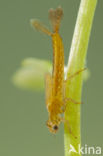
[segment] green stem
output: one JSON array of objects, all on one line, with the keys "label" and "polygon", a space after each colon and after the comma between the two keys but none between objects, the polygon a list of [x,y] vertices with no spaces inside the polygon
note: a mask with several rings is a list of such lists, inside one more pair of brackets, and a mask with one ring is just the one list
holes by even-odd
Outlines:
[{"label": "green stem", "polygon": [[[68,62],[67,76],[67,80],[69,76],[84,68],[86,58],[86,54],[88,46],[88,43],[90,35],[93,18],[97,2],[97,0],[81,0],[80,8],[79,11],[78,15],[75,29],[73,39]],[[68,102],[66,109],[65,116],[65,120],[68,121],[69,121],[69,125],[71,128],[72,134],[69,133],[68,129],[69,129],[67,124],[65,122],[65,127],[64,131],[65,131],[64,135],[65,149],[65,156],[79,156],[82,154],[80,153],[75,153],[80,151],[78,151],[78,147],[81,143],[80,126],[80,104],[76,104],[71,102]],[[82,81],[83,83],[82,73],[84,72],[81,72],[81,73],[71,79],[72,80],[67,81],[66,88],[66,97],[71,98],[76,101],[79,102],[81,101]],[[71,148],[69,147],[71,146],[75,148],[76,152],[69,152]],[[77,138],[76,140],[74,136],[78,137]]]}]

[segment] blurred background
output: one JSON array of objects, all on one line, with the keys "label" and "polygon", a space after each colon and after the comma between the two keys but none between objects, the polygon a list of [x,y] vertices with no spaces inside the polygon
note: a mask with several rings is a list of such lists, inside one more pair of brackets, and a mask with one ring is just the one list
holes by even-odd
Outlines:
[{"label": "blurred background", "polygon": [[[80,2],[80,0],[16,0],[12,0],[6,1],[0,0],[0,156],[32,156],[37,155],[48,156],[64,156],[64,147],[63,124],[60,128],[59,133],[55,136],[50,134],[45,124],[48,117],[47,111],[45,107],[45,96],[44,91],[42,92],[20,90],[13,85],[11,79],[14,73],[20,66],[22,60],[28,57],[35,57],[41,59],[51,60],[52,56],[52,52],[51,41],[48,37],[37,32],[32,29],[30,25],[30,18],[37,18],[44,22],[50,29],[50,25],[48,19],[48,11],[50,7],[55,8],[60,5],[64,11],[64,16],[61,27],[60,33],[63,39],[65,51],[65,63],[67,63],[67,60],[72,38],[73,33],[78,10]],[[91,72],[91,76],[88,81],[84,84],[83,89],[82,101],[85,103],[82,106],[82,143],[91,146],[102,146],[103,132],[103,76],[103,33],[103,1],[99,0],[98,3],[94,20],[92,30],[88,51],[87,60],[87,66]]]}]

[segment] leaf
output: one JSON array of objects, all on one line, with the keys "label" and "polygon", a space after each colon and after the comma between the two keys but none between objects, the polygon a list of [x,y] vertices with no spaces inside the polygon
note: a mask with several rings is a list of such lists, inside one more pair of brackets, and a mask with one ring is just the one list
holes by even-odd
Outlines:
[{"label": "leaf", "polygon": [[24,60],[23,60],[21,64],[22,65],[16,72],[16,74],[15,72],[12,78],[12,82],[13,80],[14,85],[20,88],[30,90],[43,90],[44,86],[44,80],[45,74],[51,71],[51,63],[48,61],[41,60],[39,59],[32,58],[28,58]]}]

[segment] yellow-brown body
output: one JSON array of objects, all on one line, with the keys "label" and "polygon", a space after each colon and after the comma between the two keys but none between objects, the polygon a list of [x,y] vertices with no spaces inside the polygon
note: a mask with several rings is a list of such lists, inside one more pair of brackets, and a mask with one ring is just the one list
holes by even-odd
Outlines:
[{"label": "yellow-brown body", "polygon": [[33,20],[31,21],[33,26],[38,30],[45,33],[50,36],[51,36],[52,40],[53,50],[53,70],[51,75],[50,73],[46,74],[45,82],[46,84],[46,104],[49,116],[49,118],[47,122],[47,125],[50,131],[50,132],[55,133],[57,132],[59,125],[61,121],[62,120],[61,115],[64,111],[64,104],[65,106],[64,97],[64,49],[61,37],[60,38],[59,32],[60,22],[63,15],[63,11],[61,7],[58,7],[56,10],[52,9],[50,9],[49,13],[49,17],[51,21],[53,29],[53,33],[51,32],[44,26],[38,21],[36,19],[35,21]]},{"label": "yellow-brown body", "polygon": [[[46,73],[45,84],[46,102],[46,106],[48,111],[48,115],[49,117],[47,123],[47,127],[48,127],[50,132],[55,133],[58,131],[59,125],[61,122],[65,122],[67,124],[69,132],[76,138],[74,134],[73,134],[69,125],[69,122],[65,120],[62,116],[62,115],[65,111],[67,101],[70,101],[77,104],[80,104],[80,101],[79,103],[74,100],[71,98],[66,98],[65,93],[65,85],[67,80],[64,80],[64,49],[61,37],[60,38],[59,32],[60,22],[63,15],[63,11],[61,7],[58,7],[56,10],[52,9],[50,9],[49,13],[49,17],[51,21],[53,29],[53,33],[51,32],[43,25],[38,21],[36,20],[31,20],[32,25],[38,30],[48,35],[52,38],[53,52],[53,67],[52,74],[48,73],[47,75]],[[70,74],[69,80],[77,75],[81,72],[85,70],[87,68],[84,68],[71,75]]]},{"label": "yellow-brown body", "polygon": [[[53,51],[53,72],[52,70],[51,80],[48,78],[47,77],[47,81],[51,81],[49,85],[50,92],[51,92],[49,96],[47,97],[49,97],[46,102],[47,103],[47,107],[49,115],[49,119],[47,123],[48,126],[51,132],[55,133],[56,132],[61,121],[61,116],[59,116],[63,113],[64,109],[63,110],[64,104],[64,49],[61,37],[60,36],[58,33],[53,33],[52,35]],[[49,94],[48,88],[46,91],[47,93],[45,94]]]},{"label": "yellow-brown body", "polygon": [[[65,84],[67,80],[64,80],[64,49],[61,37],[60,38],[59,32],[60,22],[63,15],[63,11],[62,8],[59,7],[55,10],[50,8],[49,15],[52,25],[53,29],[53,33],[51,32],[43,25],[38,21],[36,20],[31,20],[32,25],[38,30],[48,35],[52,38],[53,52],[53,67],[52,74],[48,73],[47,75],[46,73],[45,84],[46,101],[46,105],[48,112],[49,118],[47,122],[47,125],[51,133],[56,133],[59,127],[59,125],[62,121],[66,123],[67,123],[69,132],[75,137],[72,133],[68,121],[65,121],[62,115],[65,111],[67,101],[70,101],[74,103],[79,103],[74,100],[70,98],[66,98],[65,95]],[[85,68],[84,68],[73,74],[68,78],[70,79],[74,77],[74,76],[79,74],[80,72],[85,70]]]},{"label": "yellow-brown body", "polygon": [[[38,30],[45,33],[51,37],[52,38],[53,52],[53,67],[52,74],[48,73],[47,75],[46,73],[45,83],[46,83],[45,87],[46,99],[46,105],[48,112],[49,118],[47,122],[47,125],[51,133],[56,133],[59,127],[59,123],[60,125],[61,121],[66,122],[62,116],[62,115],[65,111],[66,102],[65,91],[64,71],[64,49],[61,37],[60,38],[59,32],[60,22],[63,15],[63,11],[61,7],[58,7],[56,10],[52,9],[50,9],[49,13],[49,17],[51,21],[53,29],[53,33],[51,32],[43,25],[38,21],[36,20],[32,20],[31,22],[34,27]],[[69,98],[70,102],[72,99]]]},{"label": "yellow-brown body", "polygon": [[53,82],[52,91],[53,97],[60,97],[58,98],[62,100],[63,98],[63,92],[64,84],[63,86],[64,82],[64,49],[61,37],[60,36],[58,33],[55,33],[53,34],[52,35],[53,51],[53,65],[52,80],[53,81],[52,84]]}]

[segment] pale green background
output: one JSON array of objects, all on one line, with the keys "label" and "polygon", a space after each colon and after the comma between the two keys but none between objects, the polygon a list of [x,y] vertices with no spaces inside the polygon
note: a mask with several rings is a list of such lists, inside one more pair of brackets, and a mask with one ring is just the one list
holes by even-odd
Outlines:
[{"label": "pale green background", "polygon": [[[45,125],[47,118],[47,112],[45,107],[45,103],[44,92],[40,93],[20,90],[14,86],[11,81],[11,78],[13,74],[20,65],[21,60],[28,57],[34,57],[51,60],[52,56],[51,40],[48,37],[37,32],[32,29],[28,21],[32,18],[38,18],[42,20],[46,25],[49,25],[48,18],[48,9],[52,7],[55,8],[59,5],[63,6],[64,12],[64,18],[62,22],[61,30],[61,34],[63,38],[65,50],[66,63],[69,51],[73,33],[75,23],[80,0],[0,0],[0,156],[43,156],[64,156],[63,141],[63,126],[60,127],[59,133],[55,136],[49,133],[48,129]],[[85,103],[82,106],[82,140],[83,144],[87,144],[89,146],[98,145],[103,147],[102,143],[103,135],[103,68],[103,0],[98,0],[98,5],[97,7],[90,40],[87,59],[87,65],[91,72],[91,78],[84,84],[82,101]]]}]

